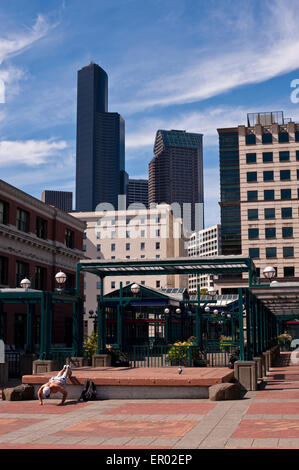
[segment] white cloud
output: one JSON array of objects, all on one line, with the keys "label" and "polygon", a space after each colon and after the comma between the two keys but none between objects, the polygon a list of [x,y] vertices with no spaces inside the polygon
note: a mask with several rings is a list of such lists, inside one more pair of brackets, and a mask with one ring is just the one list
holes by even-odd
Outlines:
[{"label": "white cloud", "polygon": [[45,163],[62,153],[60,152],[68,147],[67,141],[54,141],[52,138],[47,140],[38,140],[16,141],[10,141],[4,140],[0,142],[0,166],[2,167],[20,164],[24,164],[28,166],[36,166]]},{"label": "white cloud", "polygon": [[[232,28],[230,41],[225,38],[218,38],[216,44],[213,40],[216,33],[212,30],[209,39],[209,47],[208,56],[205,50],[200,53],[194,48],[194,61],[178,73],[166,72],[143,81],[143,87],[134,86],[134,98],[122,102],[117,105],[120,112],[130,114],[156,106],[163,107],[171,105],[195,102],[215,96],[240,86],[262,82],[277,76],[299,68],[299,31],[298,27],[299,15],[298,2],[290,1],[286,8],[281,8],[281,2],[276,1],[264,2],[261,15],[265,18],[253,21],[249,10],[246,14],[250,20],[243,32],[240,27],[236,28],[237,32]],[[242,10],[243,22],[244,22],[244,10]],[[181,57],[176,58],[182,63]],[[221,15],[219,11],[219,26]],[[164,59],[164,54],[160,56]],[[161,70],[165,70],[164,66]]]}]

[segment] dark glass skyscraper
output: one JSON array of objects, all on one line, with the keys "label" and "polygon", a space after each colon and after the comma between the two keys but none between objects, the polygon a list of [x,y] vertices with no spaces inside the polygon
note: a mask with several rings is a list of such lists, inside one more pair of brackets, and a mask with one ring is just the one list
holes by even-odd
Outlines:
[{"label": "dark glass skyscraper", "polygon": [[132,204],[137,203],[142,203],[147,209],[148,205],[148,180],[142,179],[133,179],[129,178],[127,188],[127,207]]},{"label": "dark glass skyscraper", "polygon": [[117,210],[118,194],[124,194],[125,158],[125,131],[123,118],[117,113],[108,113],[108,77],[106,72],[96,64],[92,63],[78,71],[77,114],[77,139],[76,172],[76,211],[94,211],[99,203],[111,203]]},{"label": "dark glass skyscraper", "polygon": [[[191,230],[198,230],[203,229],[203,171],[202,148],[202,134],[194,133],[189,133],[183,130],[157,130],[154,148],[154,156],[149,165],[149,204],[156,203],[165,203],[169,204],[176,203],[180,205],[185,226],[187,229],[191,216]],[[185,202],[191,204],[190,217],[183,211]]]},{"label": "dark glass skyscraper", "polygon": [[73,193],[71,192],[59,191],[49,190],[45,190],[42,192],[42,196],[41,200],[47,204],[50,205],[54,206],[66,212],[70,212],[72,211],[73,201]]}]

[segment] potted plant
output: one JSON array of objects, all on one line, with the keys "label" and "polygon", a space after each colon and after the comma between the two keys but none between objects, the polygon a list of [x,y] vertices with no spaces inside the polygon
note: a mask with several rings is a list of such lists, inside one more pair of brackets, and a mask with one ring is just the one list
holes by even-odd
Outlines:
[{"label": "potted plant", "polygon": [[292,336],[286,333],[280,334],[277,338],[278,343],[282,351],[289,351],[291,342],[292,340]]},{"label": "potted plant", "polygon": [[190,365],[197,366],[206,366],[206,361],[205,361],[202,353],[199,349],[195,342],[196,338],[191,336],[187,341],[178,341],[172,345],[168,352],[166,359],[172,365],[177,366],[181,365],[192,366]]}]

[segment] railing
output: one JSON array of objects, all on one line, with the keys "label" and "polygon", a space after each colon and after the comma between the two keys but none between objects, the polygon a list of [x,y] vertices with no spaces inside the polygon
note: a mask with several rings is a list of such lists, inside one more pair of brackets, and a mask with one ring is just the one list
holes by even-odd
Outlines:
[{"label": "railing", "polygon": [[8,363],[8,374],[9,378],[16,378],[20,377],[20,354],[19,352],[11,351],[6,351],[5,353],[6,359]]},{"label": "railing", "polygon": [[50,355],[52,360],[57,360],[58,362],[59,368],[62,369],[64,364],[66,364],[66,360],[72,356],[72,348],[52,348],[50,351]]},{"label": "railing", "polygon": [[132,367],[166,367],[173,366],[196,367],[228,367],[231,354],[239,347],[238,343],[221,344],[215,341],[209,342],[202,348],[196,346],[152,345],[154,346],[146,345],[134,345],[131,349],[126,351],[127,357],[130,362]]}]

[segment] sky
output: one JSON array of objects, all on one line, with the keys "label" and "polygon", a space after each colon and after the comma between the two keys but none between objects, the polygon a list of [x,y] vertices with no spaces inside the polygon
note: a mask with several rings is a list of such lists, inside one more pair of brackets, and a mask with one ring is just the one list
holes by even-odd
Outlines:
[{"label": "sky", "polygon": [[205,221],[206,227],[220,222],[219,199],[219,161],[217,128],[246,124],[246,113],[283,110],[286,117],[299,121],[299,101],[290,97],[297,91],[292,85],[297,78],[299,85],[299,0],[280,1],[270,0],[107,0],[0,0],[0,178],[38,198],[44,189],[75,191],[75,174],[77,71],[92,61],[100,65],[108,74],[109,98],[108,111],[120,113],[125,120],[126,136],[126,170],[132,178],[148,178],[148,164],[152,158],[155,135],[158,129],[179,129],[203,134]]}]

